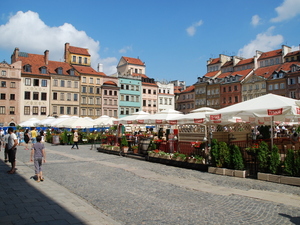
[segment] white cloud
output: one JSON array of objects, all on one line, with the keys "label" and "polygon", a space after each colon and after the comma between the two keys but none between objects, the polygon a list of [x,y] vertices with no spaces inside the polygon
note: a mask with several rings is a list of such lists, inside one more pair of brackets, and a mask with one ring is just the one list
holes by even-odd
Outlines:
[{"label": "white cloud", "polygon": [[257,15],[253,15],[255,16],[252,16],[251,24],[255,27],[260,24],[261,18]]},{"label": "white cloud", "polygon": [[273,50],[279,46],[284,40],[283,36],[281,35],[274,35],[272,34],[275,27],[273,26],[263,33],[257,34],[256,39],[251,41],[250,43],[246,45],[238,51],[238,55],[246,58],[250,58],[254,56],[256,51],[256,50],[265,51],[269,51]]},{"label": "white cloud", "polygon": [[132,51],[132,46],[127,46],[123,47],[123,48],[119,50],[119,53],[127,53],[128,51]]},{"label": "white cloud", "polygon": [[111,75],[117,72],[116,67],[116,66],[118,62],[117,58],[115,57],[107,57],[109,58],[101,59],[100,59],[99,63],[103,64],[103,71],[104,71],[106,75]]},{"label": "white cloud", "polygon": [[92,62],[92,67],[96,69],[97,65],[100,61],[105,61],[105,59],[101,59],[98,53],[100,49],[100,45],[99,41],[96,41],[87,35],[85,31],[78,31],[72,24],[66,23],[58,27],[51,27],[46,25],[39,17],[38,13],[30,11],[24,12],[20,11],[11,16],[6,24],[0,26],[0,48],[1,48],[13,51],[14,47],[18,47],[20,51],[37,54],[43,54],[45,50],[49,50],[49,56],[50,60],[59,61],[64,61],[64,45],[68,42],[71,46],[75,46],[84,48],[88,48]]},{"label": "white cloud", "polygon": [[290,19],[300,14],[300,1],[298,0],[284,0],[284,1],[279,7],[275,8],[276,11],[278,15],[277,16],[277,17],[271,19],[271,22],[280,22],[285,20]]},{"label": "white cloud", "polygon": [[203,21],[201,20],[197,22],[192,25],[186,29],[187,32],[189,36],[194,36],[196,32],[196,28],[202,25],[203,23]]}]

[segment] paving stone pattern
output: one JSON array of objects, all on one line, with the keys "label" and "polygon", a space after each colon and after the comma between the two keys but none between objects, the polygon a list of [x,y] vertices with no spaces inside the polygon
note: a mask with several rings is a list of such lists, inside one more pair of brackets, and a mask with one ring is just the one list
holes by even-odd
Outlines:
[{"label": "paving stone pattern", "polygon": [[[79,150],[73,149],[68,145],[53,145],[46,143],[47,161],[43,166],[45,178],[45,182],[52,182],[66,188],[70,193],[79,196],[84,202],[93,206],[95,210],[111,219],[122,224],[247,224],[300,224],[300,200],[297,204],[300,199],[300,188],[298,187],[255,180],[223,176],[185,169],[124,157],[102,153],[90,149],[90,145],[81,145]],[[57,212],[57,222],[61,219],[60,211],[70,219],[77,220],[72,222],[80,224],[85,220],[80,220],[80,213],[76,214],[69,213],[65,207],[53,203],[51,196],[46,199],[47,207],[41,203],[46,210],[39,215],[41,223],[53,211]],[[30,151],[26,151],[23,146],[19,146],[17,154],[18,161],[25,163],[26,167],[33,172],[34,166],[29,161]],[[42,188],[43,183],[37,183],[28,178],[23,186],[17,188],[12,194],[17,195],[26,204],[30,204],[30,199],[22,199],[22,189],[38,185]],[[28,224],[33,217],[20,216],[20,220],[29,218]],[[80,211],[82,202],[79,202],[77,206],[70,206],[75,207]],[[19,209],[19,215],[23,215],[24,207]],[[270,199],[264,198],[264,193],[267,193]],[[57,199],[56,190],[52,190]],[[260,194],[256,196],[253,190]],[[33,205],[30,207],[39,207],[39,205]],[[24,168],[17,165],[19,170]],[[291,197],[291,201],[284,200]],[[3,198],[4,202],[10,200]],[[42,198],[38,194],[36,198]],[[0,190],[2,195],[4,190]],[[9,196],[6,189],[5,193]]]}]

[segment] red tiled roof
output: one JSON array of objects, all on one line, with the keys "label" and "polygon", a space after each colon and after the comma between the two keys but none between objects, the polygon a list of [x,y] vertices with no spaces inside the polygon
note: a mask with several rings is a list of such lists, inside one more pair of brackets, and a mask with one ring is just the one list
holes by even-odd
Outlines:
[{"label": "red tiled roof", "polygon": [[233,73],[231,72],[227,72],[225,73],[221,73],[221,74],[216,77],[218,78],[223,78],[231,75]]},{"label": "red tiled roof", "polygon": [[144,64],[140,59],[128,57],[123,56],[123,57],[125,60],[126,61],[130,64],[141,65],[145,66],[144,65]]},{"label": "red tiled roof", "polygon": [[233,65],[233,61],[227,61],[227,63],[226,61],[222,67],[223,69],[223,67],[232,66]]},{"label": "red tiled roof", "polygon": [[291,66],[292,65],[297,64],[295,65],[300,65],[300,62],[296,61],[292,62],[287,62],[283,64],[281,64],[281,66],[277,69],[275,70],[277,71],[281,71],[279,70],[285,71],[289,71]]},{"label": "red tiled roof", "polygon": [[88,49],[82,48],[71,46],[69,46],[69,52],[75,54],[83,55],[87,56],[91,56],[90,55],[88,51]]},{"label": "red tiled roof", "polygon": [[276,50],[275,50],[267,52],[262,53],[258,60],[260,60],[273,57],[277,56],[281,56],[282,54],[282,49],[278,49]]},{"label": "red tiled roof", "polygon": [[289,57],[293,56],[298,55],[300,54],[300,50],[296,51],[295,51],[288,53],[287,53],[285,57]]},{"label": "red tiled roof", "polygon": [[279,65],[274,65],[266,67],[262,67],[255,70],[254,73],[257,76],[261,76],[267,78],[272,75],[272,73],[278,69],[280,66],[281,68],[281,64]]},{"label": "red tiled roof", "polygon": [[156,86],[157,88],[157,84],[155,83],[142,82],[143,85],[150,86]]},{"label": "red tiled roof", "polygon": [[99,75],[105,76],[107,75],[102,72],[99,72],[95,71],[92,67],[86,66],[73,65],[74,69],[76,69],[76,72],[77,70],[80,74],[84,74]]},{"label": "red tiled roof", "polygon": [[220,61],[221,63],[220,58],[214,58],[216,59],[211,59],[211,62],[207,65],[217,64],[215,63],[220,63]]},{"label": "red tiled roof", "polygon": [[178,89],[175,89],[174,92],[174,94],[178,94],[182,92]]},{"label": "red tiled roof", "polygon": [[[44,55],[41,55],[28,53],[26,54],[21,54],[24,56],[19,56],[18,61],[22,61],[22,66],[26,65],[30,65],[31,67],[31,72],[26,72],[22,71],[22,73],[33,74],[37,74],[45,76],[48,76],[50,72],[50,74],[57,74],[57,73],[56,69],[60,67],[62,68],[63,75],[70,75],[66,72],[72,68],[69,64],[64,62],[52,61],[48,60],[48,65],[46,65]],[[47,69],[47,74],[41,74],[40,68],[42,67],[46,67]]]},{"label": "red tiled roof", "polygon": [[245,59],[240,61],[235,65],[238,66],[246,64],[254,63],[254,58],[248,58],[250,59]]},{"label": "red tiled roof", "polygon": [[245,69],[247,70],[242,70],[233,72],[231,75],[233,76],[238,75],[245,76],[249,74],[252,70],[253,69]]},{"label": "red tiled roof", "polygon": [[110,85],[117,86],[117,84],[115,82],[111,81],[107,81],[102,84],[104,85]]},{"label": "red tiled roof", "polygon": [[149,78],[144,74],[132,73],[132,76],[139,76],[145,78]]},{"label": "red tiled roof", "polygon": [[194,90],[196,88],[194,87],[196,86],[192,85],[186,88],[186,89],[181,92],[181,93],[190,92]]},{"label": "red tiled roof", "polygon": [[220,73],[219,69],[218,71],[209,72],[204,75],[204,77],[214,77],[219,71]]}]

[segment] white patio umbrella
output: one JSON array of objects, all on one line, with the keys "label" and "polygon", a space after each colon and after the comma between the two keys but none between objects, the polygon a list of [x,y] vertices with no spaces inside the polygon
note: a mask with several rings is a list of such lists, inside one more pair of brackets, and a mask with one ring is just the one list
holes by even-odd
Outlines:
[{"label": "white patio umbrella", "polygon": [[94,124],[99,125],[107,125],[105,126],[113,125],[113,123],[116,119],[114,117],[106,116],[108,115],[103,115],[93,121],[96,123]]},{"label": "white patio umbrella", "polygon": [[147,119],[149,118],[150,114],[146,112],[142,111],[139,111],[132,114],[132,115],[121,118],[117,120],[120,124],[143,124],[147,123]]},{"label": "white patio umbrella", "polygon": [[183,115],[178,118],[177,119],[179,124],[202,124],[206,123],[207,120],[205,115],[209,112],[214,112],[215,110],[215,109],[207,107],[204,107],[196,109],[192,111],[191,112],[191,113]]},{"label": "white patio umbrella", "polygon": [[[294,121],[298,121],[300,117],[300,101],[294,99],[281,96],[273,94],[268,94],[246,101],[235,104],[213,112],[205,116],[212,121],[216,121],[224,119],[231,119],[234,117],[241,117],[243,121],[250,122],[248,123],[267,124],[273,126],[274,121],[290,122]],[[273,129],[271,129],[271,137],[273,138],[273,134]],[[273,146],[273,140],[271,138],[271,143]]]},{"label": "white patio umbrella", "polygon": [[63,116],[58,116],[60,117],[56,118],[56,120],[55,120],[49,124],[51,125],[49,126],[55,127],[56,125],[57,124],[71,117],[67,115],[61,115]]},{"label": "white patio umbrella", "polygon": [[44,126],[50,126],[52,122],[53,122],[57,119],[54,117],[50,116],[46,118],[47,119],[41,120],[39,121],[38,124]]},{"label": "white patio umbrella", "polygon": [[178,118],[182,115],[183,115],[182,112],[171,109],[167,109],[169,110],[164,110],[156,114],[152,115],[151,114],[147,120],[147,123],[152,124],[164,124],[168,123],[175,124]]},{"label": "white patio umbrella", "polygon": [[24,127],[34,127],[38,125],[38,123],[40,120],[36,118],[30,118],[30,119],[19,124],[19,126]]},{"label": "white patio umbrella", "polygon": [[94,122],[89,120],[89,119],[78,117],[80,118],[76,118],[72,117],[74,118],[69,118],[55,125],[57,127],[74,128],[93,128],[95,124]]}]

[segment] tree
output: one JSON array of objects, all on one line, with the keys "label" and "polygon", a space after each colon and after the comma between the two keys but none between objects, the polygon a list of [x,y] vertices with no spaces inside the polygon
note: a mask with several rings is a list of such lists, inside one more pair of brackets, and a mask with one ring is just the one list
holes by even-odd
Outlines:
[{"label": "tree", "polygon": [[238,170],[243,170],[244,168],[244,164],[242,155],[240,150],[238,146],[236,145],[231,145],[230,148],[230,152],[231,160],[230,164],[231,168]]},{"label": "tree", "polygon": [[267,143],[263,141],[262,141],[259,146],[258,152],[257,155],[259,171],[262,172],[267,172],[269,164],[269,148]]},{"label": "tree", "polygon": [[278,171],[279,166],[280,164],[280,160],[279,158],[280,156],[278,152],[278,147],[275,145],[274,145],[271,152],[270,157],[270,163],[269,170],[272,174],[276,174]]}]

